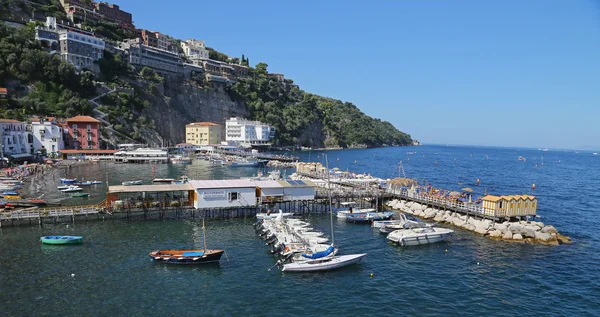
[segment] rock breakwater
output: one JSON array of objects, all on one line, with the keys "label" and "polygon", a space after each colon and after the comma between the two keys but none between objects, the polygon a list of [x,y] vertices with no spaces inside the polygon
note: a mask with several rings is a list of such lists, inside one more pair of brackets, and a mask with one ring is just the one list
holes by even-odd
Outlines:
[{"label": "rock breakwater", "polygon": [[388,207],[420,218],[448,224],[467,230],[472,231],[480,235],[496,240],[500,240],[512,242],[531,243],[549,245],[558,245],[564,243],[568,244],[572,242],[568,236],[561,235],[555,227],[536,221],[513,221],[495,222],[490,219],[480,219],[475,217],[449,210],[436,209],[426,205],[410,201],[394,199],[385,203]]}]

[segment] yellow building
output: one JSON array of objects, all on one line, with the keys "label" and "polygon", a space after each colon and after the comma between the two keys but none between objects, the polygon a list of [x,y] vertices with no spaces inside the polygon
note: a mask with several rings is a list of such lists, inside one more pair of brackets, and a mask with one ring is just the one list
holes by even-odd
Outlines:
[{"label": "yellow building", "polygon": [[496,196],[492,195],[488,195],[483,198],[483,204],[484,214],[492,216],[505,217],[510,217],[531,216],[536,215],[537,204],[537,200],[536,196],[524,195]]},{"label": "yellow building", "polygon": [[221,140],[221,126],[218,124],[210,122],[197,122],[195,123],[191,123],[186,125],[186,143],[197,145],[203,145],[220,144]]}]

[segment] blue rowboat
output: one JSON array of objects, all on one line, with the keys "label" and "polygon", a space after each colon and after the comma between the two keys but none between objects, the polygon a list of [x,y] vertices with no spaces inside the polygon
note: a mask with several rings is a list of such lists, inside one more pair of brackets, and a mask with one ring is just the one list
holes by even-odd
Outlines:
[{"label": "blue rowboat", "polygon": [[61,183],[66,184],[71,184],[77,181],[75,180],[77,179],[73,179],[61,178],[60,181]]},{"label": "blue rowboat", "polygon": [[68,244],[79,244],[83,242],[83,237],[81,236],[44,236],[40,238],[40,239],[42,243],[47,244],[61,245]]}]

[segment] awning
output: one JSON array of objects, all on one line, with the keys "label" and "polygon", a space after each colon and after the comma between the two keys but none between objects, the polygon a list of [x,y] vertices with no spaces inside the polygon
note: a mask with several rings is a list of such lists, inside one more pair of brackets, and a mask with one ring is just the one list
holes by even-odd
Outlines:
[{"label": "awning", "polygon": [[23,154],[16,154],[8,155],[12,158],[15,159],[19,159],[31,157],[31,154],[25,153],[21,153]]}]

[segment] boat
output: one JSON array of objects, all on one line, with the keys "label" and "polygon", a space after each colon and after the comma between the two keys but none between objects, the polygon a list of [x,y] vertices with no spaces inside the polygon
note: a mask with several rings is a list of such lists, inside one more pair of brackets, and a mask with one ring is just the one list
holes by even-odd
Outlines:
[{"label": "boat", "polygon": [[100,181],[91,181],[89,182],[93,185],[101,184],[104,182]]},{"label": "boat", "polygon": [[343,219],[347,218],[348,213],[349,214],[359,214],[368,212],[373,211],[375,211],[375,209],[359,209],[359,205],[356,202],[353,201],[349,202],[341,202],[340,205],[342,209],[337,210],[336,214],[337,218]]},{"label": "boat", "polygon": [[82,182],[74,182],[73,185],[78,186],[91,186],[92,184],[93,183],[89,181],[86,181]]},{"label": "boat", "polygon": [[192,265],[197,264],[218,263],[225,250],[215,249],[206,249],[206,241],[204,219],[203,220],[202,226],[204,245],[204,249],[198,250],[159,250],[150,252],[149,255],[153,261],[171,264],[183,264]]},{"label": "boat", "polygon": [[398,215],[399,219],[395,220],[387,220],[373,221],[372,226],[372,227],[377,228],[379,228],[391,226],[400,226],[406,223],[416,224],[417,223],[423,223],[417,219],[411,216],[408,216],[403,213],[398,213]]},{"label": "boat", "polygon": [[174,164],[190,164],[192,163],[192,159],[190,157],[182,156],[179,155],[172,158],[171,161]]},{"label": "boat", "polygon": [[60,182],[64,184],[71,184],[75,182],[76,182],[77,179],[76,179],[60,178]]},{"label": "boat", "polygon": [[173,178],[156,178],[151,181],[154,183],[167,183],[169,184],[175,181],[175,179]]},{"label": "boat", "polygon": [[87,193],[76,193],[71,196],[73,197],[87,197],[91,194]]},{"label": "boat", "polygon": [[[328,187],[330,221],[331,229],[331,249],[329,248],[322,253],[323,257],[303,261],[299,261],[283,264],[281,271],[284,272],[305,272],[324,271],[336,269],[357,263],[366,255],[366,253],[343,255],[340,256],[330,251],[335,250],[334,243],[333,212],[331,202],[331,183],[330,183],[329,174],[327,179]],[[327,166],[326,166],[329,171],[328,161],[326,158]],[[279,266],[281,259],[275,264]]]},{"label": "boat", "polygon": [[376,221],[387,220],[391,219],[394,214],[394,212],[365,212],[367,213],[351,214],[347,214],[346,219],[346,220],[350,222],[361,223],[369,223],[373,221]]},{"label": "boat", "polygon": [[67,189],[73,185],[60,185],[62,186],[58,186],[57,189],[57,190],[61,191],[59,190],[63,190]]},{"label": "boat", "polygon": [[76,192],[84,190],[81,187],[77,186],[69,186],[68,188],[60,190],[60,191],[65,193],[72,192]]},{"label": "boat", "polygon": [[284,213],[280,211],[281,212],[279,214],[275,213],[258,213],[256,214],[256,218],[260,220],[261,219],[274,219],[280,214],[283,216],[281,217],[288,217],[293,216],[293,213]]},{"label": "boat", "polygon": [[136,180],[134,181],[128,181],[122,182],[122,185],[125,186],[142,185],[143,183],[143,181],[141,180]]},{"label": "boat", "polygon": [[242,159],[244,160],[239,160],[228,162],[226,164],[231,167],[260,167],[265,166],[268,162],[268,160],[256,160]]},{"label": "boat", "polygon": [[3,194],[1,195],[5,196],[7,195],[10,196],[15,196],[20,195],[15,191],[5,191],[1,193]]},{"label": "boat", "polygon": [[40,238],[40,239],[42,243],[47,244],[61,245],[70,244],[80,244],[84,241],[82,236],[44,236]]},{"label": "boat", "polygon": [[386,239],[390,241],[398,244],[401,246],[412,246],[435,243],[443,241],[451,235],[454,231],[450,229],[434,227],[418,227],[416,228],[411,228],[396,230],[387,235]]}]

